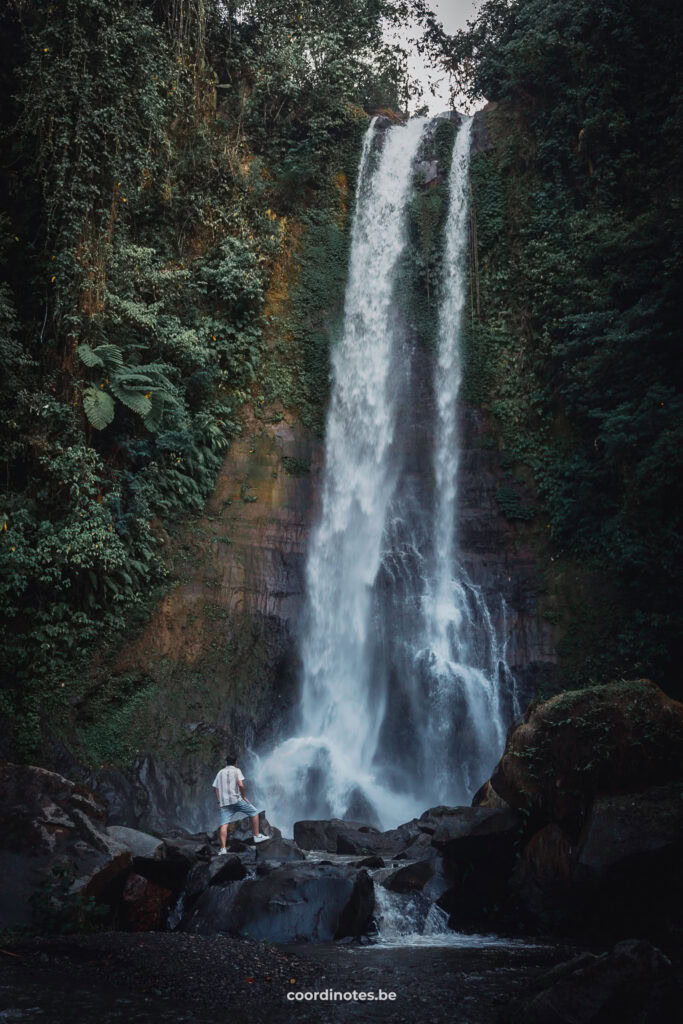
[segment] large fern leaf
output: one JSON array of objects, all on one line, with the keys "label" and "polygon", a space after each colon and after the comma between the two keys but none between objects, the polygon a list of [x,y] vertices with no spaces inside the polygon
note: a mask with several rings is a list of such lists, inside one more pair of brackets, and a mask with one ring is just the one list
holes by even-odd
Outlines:
[{"label": "large fern leaf", "polygon": [[156,433],[160,427],[165,404],[165,394],[160,391],[155,391],[151,393],[151,409],[148,415],[144,419],[145,425],[150,432]]},{"label": "large fern leaf", "polygon": [[121,349],[117,345],[111,344],[99,344],[93,351],[94,354],[110,366],[121,366],[123,363],[123,357]]},{"label": "large fern leaf", "polygon": [[81,361],[87,366],[91,368],[96,367],[104,367],[104,361],[88,344],[84,343],[77,347],[77,353]]},{"label": "large fern leaf", "polygon": [[90,386],[83,393],[83,407],[89,421],[95,429],[101,430],[108,426],[114,419],[115,406],[112,397],[107,392]]},{"label": "large fern leaf", "polygon": [[119,382],[112,379],[110,382],[110,387],[116,398],[133,411],[145,418],[152,411],[152,404],[149,398],[146,397],[143,391],[123,386]]},{"label": "large fern leaf", "polygon": [[136,371],[124,368],[116,372],[112,380],[122,387],[137,387],[139,386],[147,388],[154,386],[155,382],[153,378],[149,375],[136,372]]}]

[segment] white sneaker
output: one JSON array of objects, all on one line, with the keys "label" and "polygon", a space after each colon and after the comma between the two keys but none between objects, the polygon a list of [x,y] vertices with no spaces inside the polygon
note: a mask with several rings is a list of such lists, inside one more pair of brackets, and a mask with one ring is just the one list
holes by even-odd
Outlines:
[{"label": "white sneaker", "polygon": [[263,842],[268,840],[271,837],[260,834],[257,835],[253,837],[253,841],[255,844]]},{"label": "white sneaker", "polygon": [[227,855],[227,849],[225,848],[221,848],[220,850],[219,848],[218,854],[219,856],[223,855]]}]

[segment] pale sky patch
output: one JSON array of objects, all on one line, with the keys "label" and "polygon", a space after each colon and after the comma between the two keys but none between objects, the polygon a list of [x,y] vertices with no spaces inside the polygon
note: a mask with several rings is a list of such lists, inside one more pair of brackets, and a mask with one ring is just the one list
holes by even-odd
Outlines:
[{"label": "pale sky patch", "polygon": [[[422,58],[415,52],[409,63],[410,75],[421,83],[425,96],[417,105],[428,105],[431,116],[450,108],[448,82],[445,76],[436,85],[436,95],[432,96],[429,89],[429,71]],[[480,5],[478,0],[432,0],[431,6],[438,19],[442,24],[446,32],[453,33],[459,29],[465,28],[468,20],[473,20],[476,8]],[[462,111],[466,105],[465,100],[456,100],[456,108]],[[406,30],[406,38],[410,31]]]}]

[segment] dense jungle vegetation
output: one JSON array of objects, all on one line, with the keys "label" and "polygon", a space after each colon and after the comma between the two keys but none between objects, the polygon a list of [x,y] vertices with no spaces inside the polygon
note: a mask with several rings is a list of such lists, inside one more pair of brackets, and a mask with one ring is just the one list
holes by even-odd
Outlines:
[{"label": "dense jungle vegetation", "polygon": [[[0,713],[14,727],[3,752],[39,760],[42,738],[88,699],[83,666],[151,604],[165,582],[164,544],[173,543],[173,528],[201,511],[247,402],[254,411],[294,405],[308,427],[321,431],[328,386],[327,338],[318,301],[343,289],[347,250],[345,223],[367,111],[405,108],[411,97],[401,48],[387,43],[382,27],[415,18],[423,31],[421,46],[470,98],[495,101],[486,115],[494,147],[473,160],[477,300],[468,335],[468,394],[493,412],[510,467],[510,486],[501,490],[501,509],[512,518],[542,517],[553,556],[588,567],[594,584],[565,640],[567,659],[582,682],[649,673],[671,691],[679,689],[683,408],[679,336],[682,88],[679,58],[683,12],[672,0],[486,0],[469,29],[449,38],[420,0],[9,0],[0,12],[2,160],[0,164],[0,297],[2,496],[0,503],[3,676]],[[299,267],[286,321],[267,306],[268,287],[278,258],[289,247]],[[515,482],[527,470],[538,488],[537,504],[527,508]]]},{"label": "dense jungle vegetation", "polygon": [[[537,518],[550,536],[551,584],[558,592],[566,682],[604,681],[634,674],[650,675],[678,696],[682,630],[683,504],[683,398],[681,392],[681,315],[683,226],[681,200],[683,89],[680,60],[683,14],[679,4],[665,0],[488,0],[467,32],[459,33],[444,50],[460,85],[472,97],[498,101],[486,115],[494,148],[473,158],[472,173],[477,243],[476,298],[479,310],[470,330],[469,394],[494,412],[509,463],[509,484],[500,489],[500,505],[509,518]],[[573,622],[562,604],[562,578],[582,573],[588,573],[573,598]],[[540,508],[523,500],[524,466],[537,484]]]},{"label": "dense jungle vegetation", "polygon": [[282,249],[295,247],[305,294],[343,289],[346,258],[345,212],[368,108],[400,105],[406,89],[403,52],[384,42],[383,26],[402,21],[421,4],[380,0],[11,0],[0,13],[2,115],[0,343],[2,347],[2,540],[3,676],[0,712],[14,733],[5,739],[14,756],[38,758],[42,735],[56,729],[84,699],[83,666],[152,600],[165,578],[164,546],[176,525],[201,511],[229,442],[240,430],[240,409],[248,400],[257,412],[267,403],[296,404],[305,422],[320,430],[327,391],[327,358],[315,312],[294,292],[288,322],[275,323],[265,304],[270,275]]}]

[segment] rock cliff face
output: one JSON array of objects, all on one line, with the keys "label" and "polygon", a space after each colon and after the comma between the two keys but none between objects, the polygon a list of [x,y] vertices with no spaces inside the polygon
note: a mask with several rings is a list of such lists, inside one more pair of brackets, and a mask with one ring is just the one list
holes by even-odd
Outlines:
[{"label": "rock cliff face", "polygon": [[[543,616],[546,609],[546,589],[540,562],[543,540],[539,537],[540,527],[527,522],[510,520],[505,517],[497,498],[505,481],[502,455],[492,442],[493,432],[487,413],[472,405],[466,405],[463,415],[463,451],[461,457],[461,513],[459,526],[462,553],[469,576],[481,585],[500,635],[507,638],[507,662],[518,683],[521,702],[533,696],[537,684],[552,685],[557,675],[557,654],[552,624]],[[500,596],[505,600],[506,612],[501,611]]]},{"label": "rock cliff face", "polygon": [[214,798],[209,786],[228,744],[246,750],[266,741],[269,731],[285,720],[292,706],[297,671],[296,630],[303,603],[306,543],[314,517],[322,446],[289,414],[275,423],[249,419],[243,437],[233,445],[218,478],[216,488],[202,518],[184,529],[169,547],[169,570],[179,579],[139,636],[122,650],[112,671],[144,677],[155,684],[153,697],[143,710],[148,744],[131,773],[104,771],[93,780],[110,801],[112,820],[160,828],[180,823],[208,827]]}]

